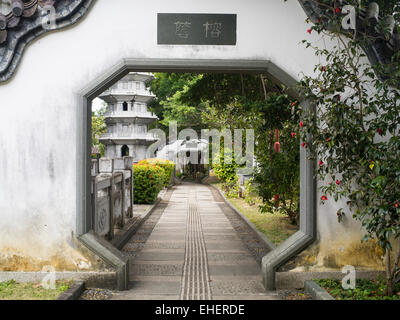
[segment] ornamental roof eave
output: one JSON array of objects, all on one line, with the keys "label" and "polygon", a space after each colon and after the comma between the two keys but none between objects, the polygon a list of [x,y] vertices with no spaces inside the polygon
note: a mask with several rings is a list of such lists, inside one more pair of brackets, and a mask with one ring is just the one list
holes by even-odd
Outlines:
[{"label": "ornamental roof eave", "polygon": [[148,124],[158,120],[158,117],[154,115],[155,116],[145,115],[134,115],[130,116],[126,115],[108,115],[110,116],[105,116],[104,118],[107,124],[125,123],[130,124],[134,123],[137,124]]},{"label": "ornamental roof eave", "polygon": [[107,145],[125,145],[123,144],[130,145],[142,145],[147,146],[153,144],[153,143],[158,141],[158,139],[157,138],[145,137],[110,137],[112,138],[106,137],[99,137],[99,142],[104,144]]},{"label": "ornamental roof eave", "polygon": [[[28,1],[13,1],[11,11],[5,15],[0,13],[0,83],[9,80],[15,72],[20,62],[25,49],[30,42],[49,31],[61,29],[77,23],[89,10],[95,0],[32,0]],[[54,9],[55,18],[52,24],[45,24],[48,20],[46,15],[53,11],[48,9]]]},{"label": "ornamental roof eave", "polygon": [[129,80],[134,81],[145,82],[145,83],[155,79],[155,77],[153,74],[145,72],[130,72],[129,74],[120,80],[120,81]]},{"label": "ornamental roof eave", "polygon": [[97,97],[108,103],[114,103],[126,101],[131,101],[144,103],[148,103],[155,99],[155,95],[151,93],[147,94],[143,94],[134,90],[130,91],[131,90],[116,89],[110,90],[110,89],[104,92],[99,96]]}]

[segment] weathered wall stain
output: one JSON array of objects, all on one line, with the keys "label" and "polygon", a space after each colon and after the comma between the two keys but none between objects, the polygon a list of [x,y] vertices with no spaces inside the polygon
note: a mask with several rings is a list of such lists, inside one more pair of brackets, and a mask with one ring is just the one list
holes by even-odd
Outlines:
[{"label": "weathered wall stain", "polygon": [[53,152],[51,149],[48,159],[48,166],[49,176],[51,180],[54,180],[55,176],[55,168]]},{"label": "weathered wall stain", "polygon": [[384,259],[383,252],[379,245],[373,240],[366,242],[361,242],[359,237],[355,236],[332,241],[325,241],[317,243],[301,253],[281,268],[282,271],[318,271],[337,270],[348,265],[355,266],[358,270],[362,269],[369,270],[384,270]]},{"label": "weathered wall stain", "polygon": [[94,255],[75,240],[73,242],[73,246],[71,246],[66,242],[61,244],[58,249],[51,253],[39,256],[38,253],[43,252],[43,248],[38,248],[34,246],[28,248],[16,247],[4,247],[0,248],[0,271],[27,272],[37,272],[42,271],[44,267],[52,266],[57,271],[93,271],[106,270],[108,269],[104,262]]}]

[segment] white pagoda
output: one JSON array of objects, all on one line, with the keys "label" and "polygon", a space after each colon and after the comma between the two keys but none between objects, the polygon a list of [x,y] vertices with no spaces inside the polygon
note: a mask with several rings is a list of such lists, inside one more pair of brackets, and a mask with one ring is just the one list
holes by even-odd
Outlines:
[{"label": "white pagoda", "polygon": [[105,114],[105,120],[107,127],[107,133],[102,135],[99,140],[106,146],[106,152],[105,156],[109,158],[118,158],[126,156],[132,156],[135,162],[145,159],[147,150],[150,145],[158,140],[153,134],[148,133],[148,125],[158,119],[153,113],[148,111],[148,103],[152,101],[155,97],[146,86],[146,83],[154,79],[154,75],[149,73],[131,72],[98,97],[107,103],[107,110]]}]

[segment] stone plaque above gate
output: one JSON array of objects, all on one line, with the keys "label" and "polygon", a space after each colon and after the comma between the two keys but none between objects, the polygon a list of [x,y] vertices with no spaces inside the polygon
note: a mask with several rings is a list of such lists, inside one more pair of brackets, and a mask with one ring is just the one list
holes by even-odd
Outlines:
[{"label": "stone plaque above gate", "polygon": [[172,13],[158,13],[158,45],[236,45],[237,39],[237,14],[194,14]]}]

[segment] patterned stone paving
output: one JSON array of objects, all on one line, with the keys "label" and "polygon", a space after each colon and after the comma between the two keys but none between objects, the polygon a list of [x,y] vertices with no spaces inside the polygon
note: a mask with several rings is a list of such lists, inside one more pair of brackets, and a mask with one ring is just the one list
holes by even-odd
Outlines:
[{"label": "patterned stone paving", "polygon": [[198,199],[195,190],[190,190],[188,200],[188,212],[186,236],[185,244],[186,248],[185,252],[184,269],[182,278],[181,295],[181,300],[210,300],[212,297],[211,292],[206,245],[204,238],[202,222],[199,212],[197,204]]},{"label": "patterned stone paving", "polygon": [[188,183],[173,187],[164,197],[153,213],[124,248],[123,252],[131,257],[130,273],[131,287],[128,291],[114,293],[113,299],[130,300],[173,299],[208,300],[214,299],[239,300],[275,300],[280,298],[277,293],[265,293],[262,283],[261,269],[259,265],[260,255],[268,252],[253,233],[235,213],[206,185]]}]

